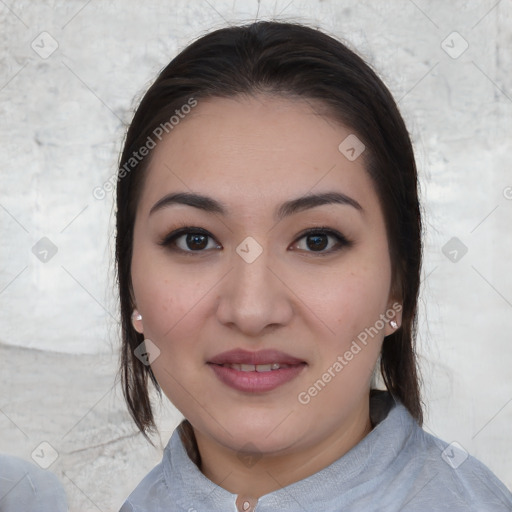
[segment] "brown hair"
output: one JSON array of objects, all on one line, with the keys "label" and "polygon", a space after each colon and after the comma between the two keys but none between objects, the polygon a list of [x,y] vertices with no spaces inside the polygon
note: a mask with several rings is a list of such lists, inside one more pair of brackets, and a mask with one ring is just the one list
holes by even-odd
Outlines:
[{"label": "brown hair", "polygon": [[148,386],[150,380],[160,394],[160,389],[150,366],[142,363],[133,352],[145,339],[132,327],[131,316],[134,304],[131,276],[131,262],[135,214],[150,156],[135,161],[133,154],[147,143],[156,128],[166,122],[185,104],[207,98],[252,95],[262,92],[309,100],[326,108],[324,113],[350,128],[365,145],[365,166],[375,186],[385,218],[392,266],[393,290],[402,303],[402,326],[384,339],[380,360],[380,370],[387,389],[405,406],[421,426],[423,420],[415,345],[417,326],[417,310],[422,254],[422,225],[417,189],[417,171],[410,137],[392,95],[373,70],[357,55],[341,42],[318,30],[294,23],[262,21],[246,25],[219,29],[205,35],[188,46],[163,69],[142,99],[128,128],[121,156],[117,188],[116,237],[116,265],[120,298],[122,341],[120,368],[123,391],[130,413],[141,432],[147,437],[155,427]]}]

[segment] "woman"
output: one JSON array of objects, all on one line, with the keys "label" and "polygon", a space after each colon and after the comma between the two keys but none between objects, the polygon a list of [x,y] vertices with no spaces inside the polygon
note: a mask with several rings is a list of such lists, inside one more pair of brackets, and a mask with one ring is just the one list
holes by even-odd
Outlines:
[{"label": "woman", "polygon": [[[155,430],[148,385],[163,391],[185,418],[170,438],[161,462],[130,495],[121,511],[215,511],[464,510],[512,510],[512,495],[491,472],[457,445],[450,445],[424,432],[414,344],[422,249],[415,160],[407,130],[389,91],[363,60],[338,41],[317,30],[289,23],[259,22],[248,26],[219,29],[192,43],[164,69],[143,98],[128,129],[118,174],[116,255],[121,305],[123,345],[121,367],[125,397],[132,417],[145,437]],[[375,389],[381,375],[386,391]]]}]

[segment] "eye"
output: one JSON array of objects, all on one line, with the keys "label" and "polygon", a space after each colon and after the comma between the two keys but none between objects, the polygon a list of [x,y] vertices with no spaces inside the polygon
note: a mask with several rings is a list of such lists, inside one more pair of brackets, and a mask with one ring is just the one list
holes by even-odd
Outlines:
[{"label": "eye", "polygon": [[[329,228],[319,227],[321,228],[314,228],[306,231],[296,240],[305,240],[305,246],[298,248],[307,252],[315,252],[323,254],[331,253],[341,249],[344,247],[349,247],[353,244],[346,237],[337,231]],[[334,243],[330,243],[329,239],[334,240]],[[325,250],[328,246],[329,250]],[[296,246],[301,245],[297,243]]]},{"label": "eye", "polygon": [[210,233],[200,228],[191,227],[187,227],[172,232],[165,237],[159,244],[173,250],[181,251],[185,253],[199,252],[203,252],[208,249],[217,248],[221,248],[220,244],[211,244],[208,239],[214,240]]},{"label": "eye", "polygon": [[[166,247],[170,250],[191,255],[213,249],[221,249],[222,245],[212,242],[215,240],[209,232],[201,228],[187,226],[174,231],[163,238],[159,245]],[[340,250],[345,247],[350,247],[353,243],[343,235],[337,231],[330,228],[320,227],[316,227],[308,230],[302,233],[295,243],[295,247],[306,252],[318,253],[324,255]],[[305,246],[300,247],[299,241],[305,239]]]}]

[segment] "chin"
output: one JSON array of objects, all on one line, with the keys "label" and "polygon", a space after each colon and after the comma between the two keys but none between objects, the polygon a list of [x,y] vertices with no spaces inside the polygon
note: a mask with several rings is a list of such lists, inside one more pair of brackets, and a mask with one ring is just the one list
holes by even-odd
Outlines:
[{"label": "chin", "polygon": [[290,446],[294,445],[301,436],[298,426],[289,424],[285,426],[286,420],[286,414],[272,415],[267,414],[266,417],[259,416],[257,421],[251,421],[251,417],[239,418],[235,418],[231,417],[226,423],[222,422],[222,426],[226,426],[226,431],[217,425],[214,427],[217,435],[214,435],[220,443],[236,451],[252,451],[263,453],[275,453],[286,449]]}]

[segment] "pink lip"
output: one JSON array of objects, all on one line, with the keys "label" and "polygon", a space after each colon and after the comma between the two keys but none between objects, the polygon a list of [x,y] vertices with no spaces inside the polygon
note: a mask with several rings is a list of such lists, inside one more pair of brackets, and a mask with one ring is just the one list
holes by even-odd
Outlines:
[{"label": "pink lip", "polygon": [[[264,350],[256,352],[251,352],[241,349],[235,349],[230,351],[219,354],[211,359],[208,364],[212,369],[217,378],[225,384],[239,391],[256,393],[270,391],[288,382],[293,379],[301,373],[307,365],[304,361],[285,353],[275,350]],[[262,365],[276,363],[291,365],[290,367],[265,372],[249,371],[242,371],[221,365],[237,364]]]},{"label": "pink lip", "polygon": [[295,365],[304,363],[304,361],[283,352],[271,349],[263,350],[256,352],[251,352],[241,349],[235,349],[216,355],[207,362],[220,365],[225,364],[249,364],[256,365],[277,363]]}]

